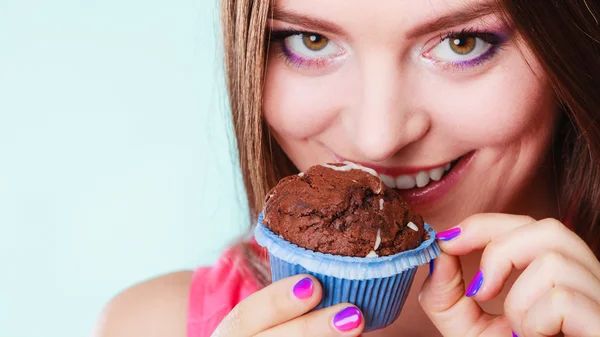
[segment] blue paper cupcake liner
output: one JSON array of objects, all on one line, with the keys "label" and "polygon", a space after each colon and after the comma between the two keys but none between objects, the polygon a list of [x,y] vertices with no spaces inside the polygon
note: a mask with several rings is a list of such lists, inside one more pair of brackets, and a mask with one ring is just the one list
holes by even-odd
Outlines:
[{"label": "blue paper cupcake liner", "polygon": [[364,332],[380,329],[390,325],[398,318],[411,287],[418,267],[429,262],[440,254],[440,250],[435,240],[435,231],[426,223],[425,227],[430,237],[415,249],[390,256],[367,258],[340,256],[310,251],[286,241],[275,234],[262,224],[262,213],[255,230],[255,238],[258,243],[269,251],[273,283],[283,278],[299,274],[309,274],[318,279],[323,288],[322,301],[314,310],[334,305],[340,303],[351,303],[357,306],[362,312],[365,318],[365,325]]}]

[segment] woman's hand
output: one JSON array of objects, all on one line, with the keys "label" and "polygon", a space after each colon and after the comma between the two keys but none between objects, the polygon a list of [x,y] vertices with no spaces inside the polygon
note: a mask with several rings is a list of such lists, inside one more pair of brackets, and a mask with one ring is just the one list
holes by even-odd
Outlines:
[{"label": "woman's hand", "polygon": [[308,275],[297,275],[276,282],[250,296],[236,306],[220,324],[211,337],[304,337],[359,336],[364,326],[363,316],[358,309],[350,304],[341,304],[307,313],[321,301],[322,288],[316,279]]},{"label": "woman's hand", "polygon": [[[522,337],[565,335],[570,336],[600,336],[600,263],[584,241],[554,218],[537,221],[529,217],[501,214],[478,214],[467,219],[453,229],[438,234],[442,254],[435,262],[433,273],[424,284],[420,297],[421,305],[429,317],[444,336],[508,336],[512,333]],[[513,268],[523,271],[510,290],[504,302],[504,315],[500,316],[488,314],[475,302],[491,300],[500,293]],[[480,266],[481,270],[466,289],[458,256],[484,248]]]}]

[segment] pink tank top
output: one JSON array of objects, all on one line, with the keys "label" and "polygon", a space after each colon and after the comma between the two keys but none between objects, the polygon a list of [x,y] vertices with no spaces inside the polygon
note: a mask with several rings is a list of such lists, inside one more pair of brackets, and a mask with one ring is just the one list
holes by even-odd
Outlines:
[{"label": "pink tank top", "polygon": [[209,337],[227,314],[241,301],[261,288],[244,270],[240,253],[236,250],[230,249],[223,254],[214,266],[199,268],[194,272],[190,288],[188,307],[187,328],[187,337]]}]

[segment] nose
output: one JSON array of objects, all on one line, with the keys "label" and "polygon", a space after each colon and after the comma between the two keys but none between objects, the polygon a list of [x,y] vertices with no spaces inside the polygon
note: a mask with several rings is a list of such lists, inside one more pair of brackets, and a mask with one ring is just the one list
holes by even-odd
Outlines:
[{"label": "nose", "polygon": [[359,66],[357,86],[357,101],[350,110],[346,125],[357,148],[366,159],[376,162],[380,162],[390,158],[403,148],[424,137],[430,126],[430,120],[426,113],[413,107],[419,106],[412,101],[410,76],[403,76],[398,60],[390,55],[381,55],[376,58],[363,59]]}]

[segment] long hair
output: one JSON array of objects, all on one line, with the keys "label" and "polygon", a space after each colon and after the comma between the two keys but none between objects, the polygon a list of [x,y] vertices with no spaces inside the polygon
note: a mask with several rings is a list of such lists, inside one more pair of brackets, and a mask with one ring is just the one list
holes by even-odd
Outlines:
[{"label": "long hair", "polygon": [[508,19],[516,26],[547,73],[556,96],[564,111],[564,120],[558,133],[555,164],[558,173],[559,203],[568,213],[570,222],[576,233],[584,239],[598,256],[600,252],[600,120],[600,95],[596,94],[600,86],[600,2],[593,0],[571,0],[555,1],[505,0],[503,6]]},{"label": "long hair", "polygon": [[[497,0],[498,8],[507,22],[515,27],[526,42],[547,74],[558,101],[563,110],[564,121],[556,134],[554,154],[561,209],[569,209],[570,221],[576,233],[586,241],[597,255],[600,250],[600,123],[600,95],[597,91],[600,87],[600,3],[595,0],[563,0],[543,1],[521,0]],[[262,104],[267,57],[269,32],[267,26],[271,5],[270,0],[221,0],[221,13],[227,86],[239,157],[249,207],[250,219],[255,219],[262,208],[264,199],[268,191],[284,176],[295,174],[297,170],[270,134],[263,117]],[[270,278],[265,258],[243,242],[238,245],[243,251],[253,274],[261,284],[267,284]]]}]

